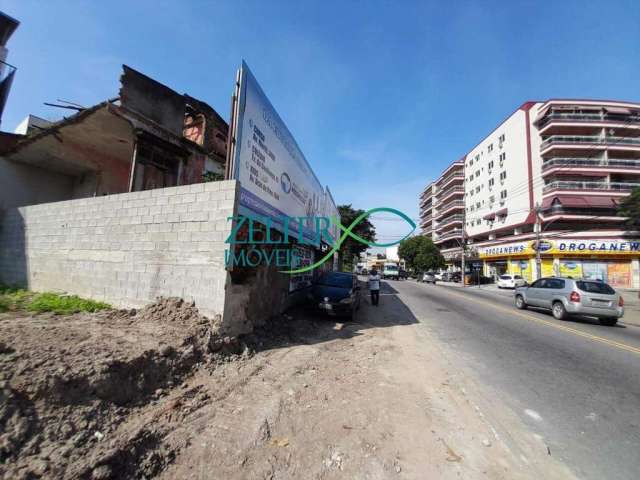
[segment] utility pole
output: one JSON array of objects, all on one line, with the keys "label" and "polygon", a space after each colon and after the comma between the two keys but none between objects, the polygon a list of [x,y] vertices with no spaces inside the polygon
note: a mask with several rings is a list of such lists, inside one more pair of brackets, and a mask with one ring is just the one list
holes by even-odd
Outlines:
[{"label": "utility pole", "polygon": [[541,260],[540,245],[542,228],[541,215],[540,217],[541,208],[538,202],[535,207],[536,221],[534,226],[536,234],[536,279],[540,279],[542,275],[541,274]]}]

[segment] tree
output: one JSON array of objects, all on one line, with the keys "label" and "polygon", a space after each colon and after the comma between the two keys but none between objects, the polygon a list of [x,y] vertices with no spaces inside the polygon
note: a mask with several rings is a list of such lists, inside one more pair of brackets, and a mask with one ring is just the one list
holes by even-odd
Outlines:
[{"label": "tree", "polygon": [[618,208],[617,212],[619,216],[628,217],[626,224],[631,227],[640,227],[640,188],[635,188],[628,197],[624,198]]},{"label": "tree", "polygon": [[423,272],[443,268],[445,264],[444,259],[437,247],[430,238],[419,235],[403,240],[400,244],[398,250],[398,254],[400,258],[404,259],[408,268],[416,272]]},{"label": "tree", "polygon": [[[340,247],[338,252],[339,256],[339,265],[342,270],[352,271],[354,266],[353,261],[354,257],[358,258],[362,252],[366,250],[368,246],[348,236]],[[368,218],[363,218],[351,231],[366,240],[371,242],[375,242],[375,228]],[[350,203],[349,205],[340,205],[337,207],[340,214],[340,220],[341,224],[347,227],[360,215],[365,212],[360,209],[354,209]]]}]

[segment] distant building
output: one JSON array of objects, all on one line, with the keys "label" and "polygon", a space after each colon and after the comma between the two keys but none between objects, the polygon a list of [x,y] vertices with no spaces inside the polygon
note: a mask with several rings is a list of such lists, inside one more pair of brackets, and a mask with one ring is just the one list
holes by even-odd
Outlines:
[{"label": "distant building", "polygon": [[[436,182],[430,183],[419,197],[422,233],[432,237],[445,255],[457,246],[446,243],[451,237],[461,242],[463,232],[471,260],[482,263],[485,275],[496,276],[506,273],[521,275],[530,281],[541,276],[559,275],[603,280],[622,288],[640,288],[640,231],[628,231],[623,218],[617,215],[617,205],[635,188],[640,187],[640,103],[608,100],[574,100],[552,99],[542,102],[525,102],[460,160],[451,165]],[[540,249],[541,264],[536,264],[536,249]],[[445,195],[447,204],[454,208],[442,208]],[[542,241],[536,244],[538,230]]]},{"label": "distant building", "polygon": [[21,124],[23,135],[3,134],[0,142],[0,206],[8,207],[189,184],[224,178],[225,171],[228,125],[210,105],[187,95],[179,93],[127,66],[123,66],[119,95],[89,108],[78,108],[78,112],[58,122],[50,123],[32,116],[28,117],[25,126]]}]

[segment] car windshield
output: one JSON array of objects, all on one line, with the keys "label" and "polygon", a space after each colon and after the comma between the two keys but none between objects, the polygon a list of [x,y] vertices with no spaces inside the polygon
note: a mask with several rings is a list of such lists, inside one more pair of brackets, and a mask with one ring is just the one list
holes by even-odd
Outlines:
[{"label": "car windshield", "polygon": [[319,277],[317,284],[321,285],[334,287],[345,288],[350,289],[353,284],[353,278],[349,275],[334,273],[323,274],[323,275]]},{"label": "car windshield", "polygon": [[522,279],[523,277],[519,275],[515,275],[514,278],[517,279]]},{"label": "car windshield", "polygon": [[606,294],[610,295],[615,294],[615,290],[607,284],[603,282],[585,281],[578,281],[576,282],[578,289],[586,292],[593,293]]},{"label": "car windshield", "polygon": [[499,279],[504,280],[511,280],[511,276],[507,275],[503,275],[499,277],[501,278]]},{"label": "car windshield", "polygon": [[398,269],[398,267],[393,265],[389,265],[391,266],[385,266],[385,270],[392,271],[397,271]]}]

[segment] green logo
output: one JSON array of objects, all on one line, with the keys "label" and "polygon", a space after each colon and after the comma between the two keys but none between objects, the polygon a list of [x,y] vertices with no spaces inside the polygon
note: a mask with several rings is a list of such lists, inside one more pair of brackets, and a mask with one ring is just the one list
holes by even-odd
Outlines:
[{"label": "green logo", "polygon": [[[246,244],[251,248],[237,252],[225,250],[225,263],[227,267],[235,265],[255,267],[261,264],[274,264],[278,266],[290,268],[279,272],[292,275],[307,272],[318,267],[333,257],[334,253],[338,251],[343,242],[349,237],[369,247],[387,247],[396,245],[411,235],[416,230],[416,224],[410,217],[398,210],[386,207],[377,207],[362,213],[347,227],[343,226],[336,217],[285,217],[277,219],[277,224],[284,226],[284,233],[282,238],[272,239],[270,231],[272,225],[276,222],[271,218],[255,218],[243,216],[227,218],[237,223],[225,243],[234,244]],[[385,212],[394,214],[406,221],[411,228],[409,232],[399,240],[387,243],[377,243],[366,240],[353,231],[359,223],[371,215],[380,212]],[[300,263],[295,249],[287,248],[277,248],[273,246],[288,244],[290,236],[289,231],[291,227],[299,229],[296,237],[298,244],[319,245],[323,240],[332,247],[322,258],[315,263],[298,268],[293,268]],[[307,241],[302,231],[310,225],[315,225],[316,238],[314,243]],[[239,230],[243,225],[247,226],[247,238],[242,240],[237,238]],[[335,241],[330,232],[333,226],[337,227],[335,231],[341,231],[339,238]],[[266,233],[262,235],[256,235],[260,230],[256,228],[256,224],[266,225]],[[275,248],[264,249],[258,247],[267,244]]]}]

